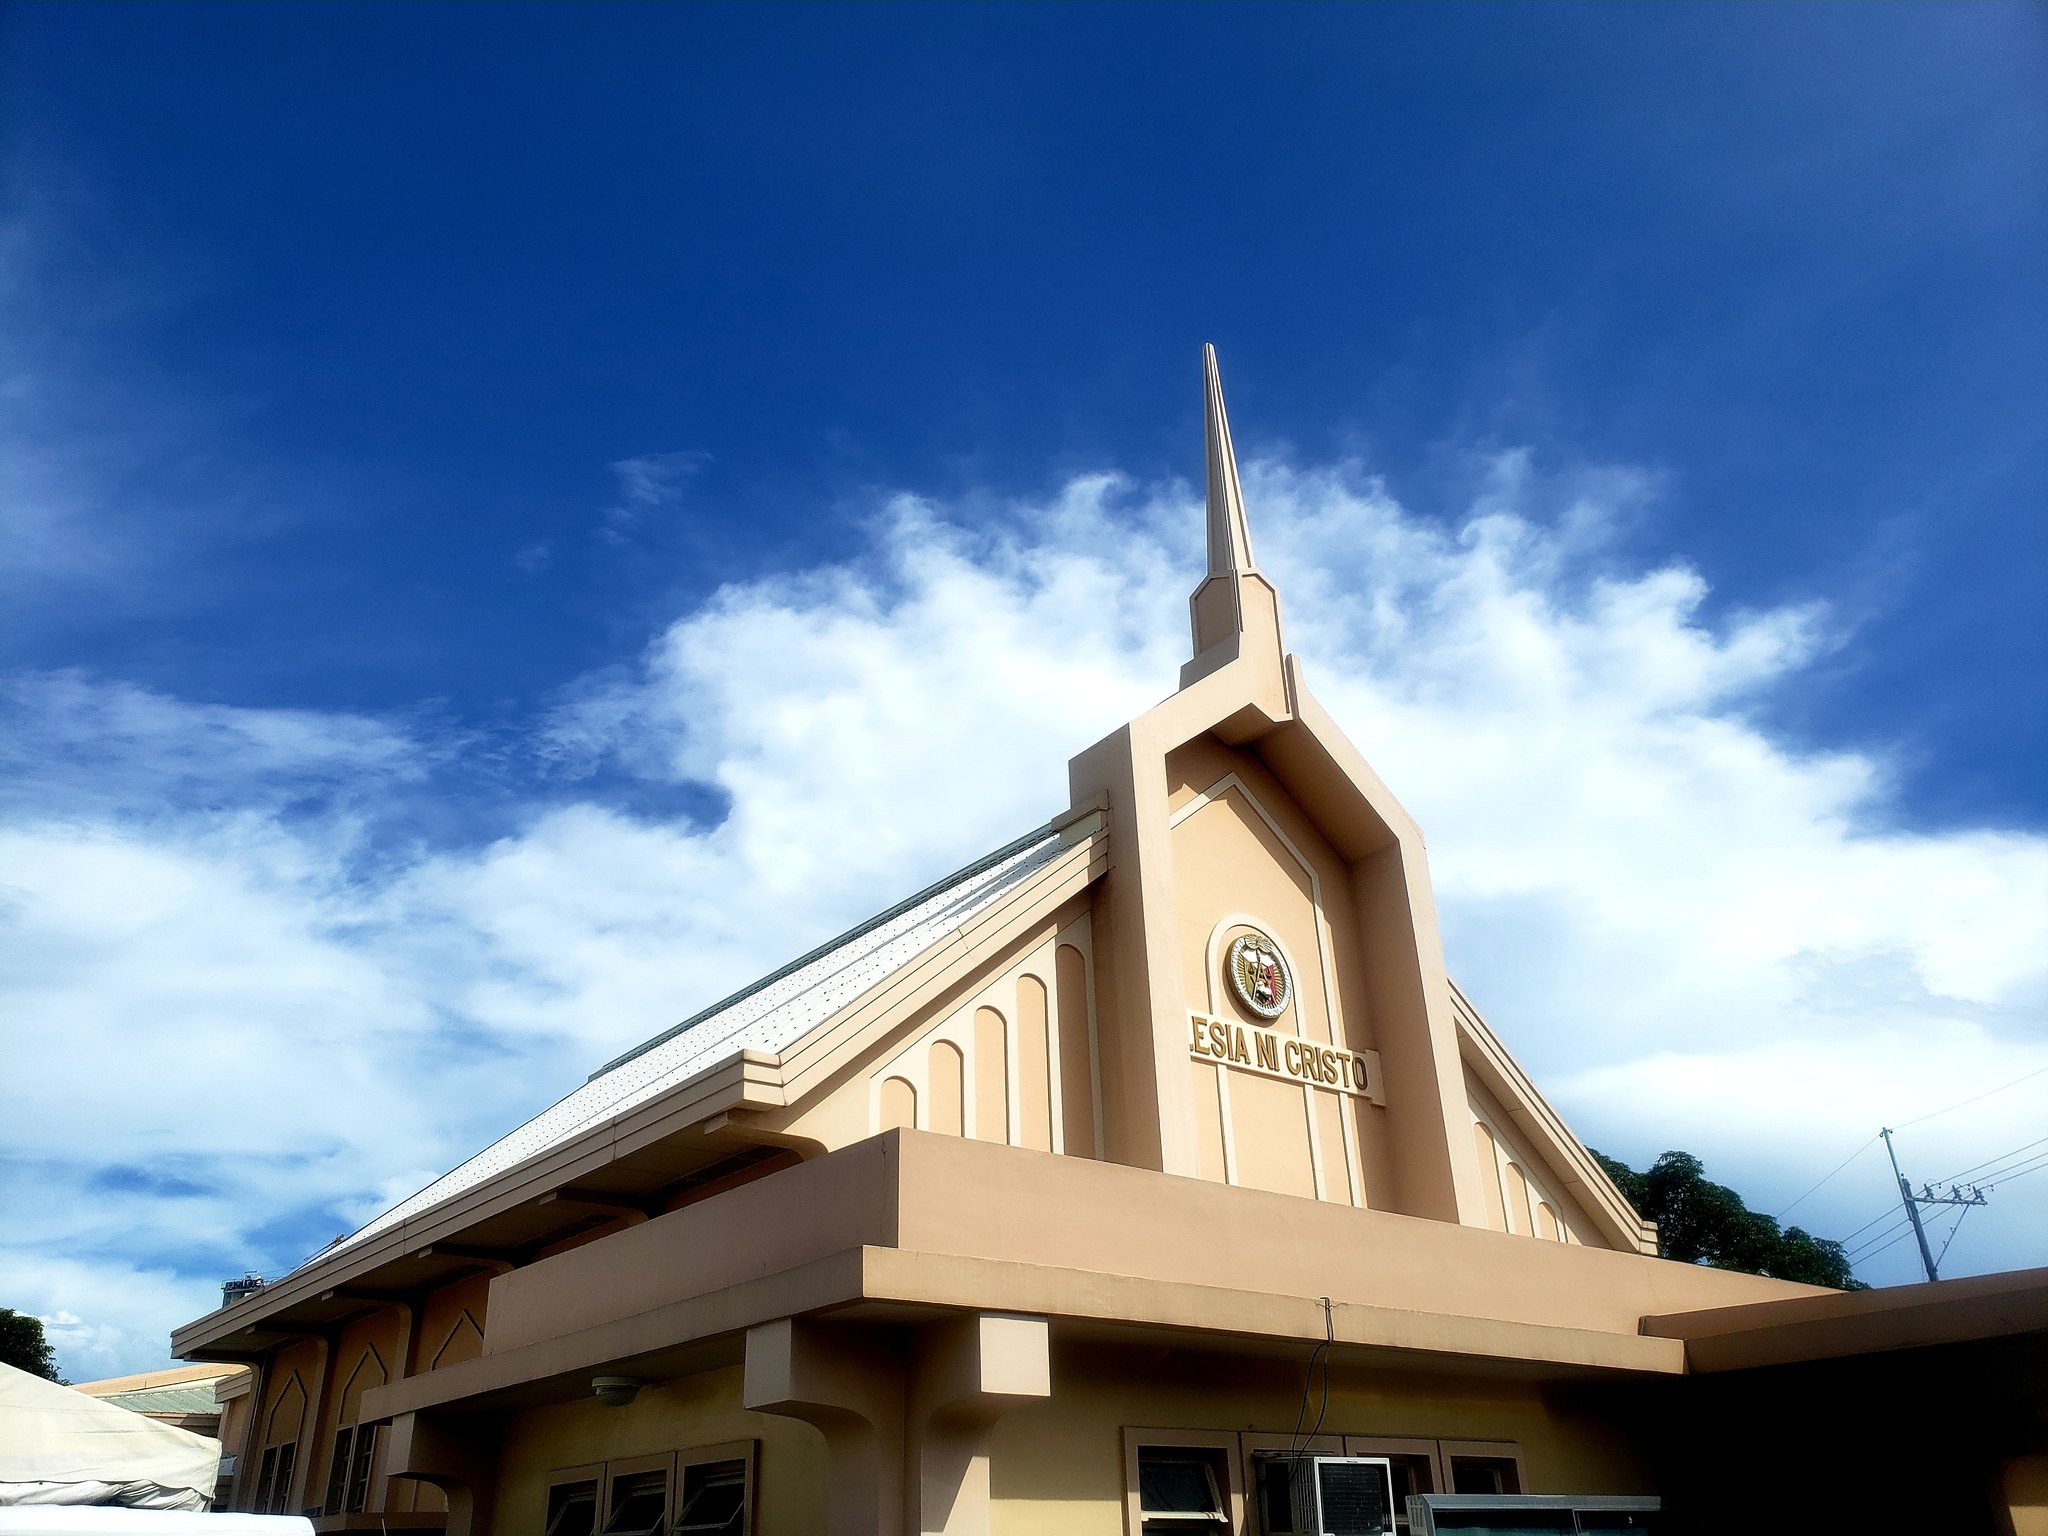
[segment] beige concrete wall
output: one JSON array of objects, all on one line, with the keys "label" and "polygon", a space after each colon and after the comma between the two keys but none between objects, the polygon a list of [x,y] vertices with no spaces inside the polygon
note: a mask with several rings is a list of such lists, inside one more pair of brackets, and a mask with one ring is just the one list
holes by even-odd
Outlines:
[{"label": "beige concrete wall", "polygon": [[1817,1293],[1813,1287],[1553,1241],[1532,1243],[1481,1229],[1167,1177],[1140,1170],[906,1134],[902,1138],[895,1244],[914,1251],[959,1254],[1264,1293],[1335,1298],[1430,1315],[1498,1318],[1635,1336],[1643,1315]]},{"label": "beige concrete wall", "polygon": [[1552,1240],[1608,1246],[1584,1208],[1567,1194],[1559,1176],[1516,1128],[1506,1109],[1468,1073],[1467,1084],[1473,1147],[1493,1229]]},{"label": "beige concrete wall", "polygon": [[411,1375],[473,1358],[482,1352],[482,1340],[487,1323],[491,1275],[481,1272],[431,1292],[424,1301],[414,1357],[409,1368],[401,1374]]},{"label": "beige concrete wall", "polygon": [[[1301,1299],[1329,1295],[1338,1303],[1340,1335],[1367,1341],[1386,1328],[1415,1348],[1469,1350],[1472,1318],[1616,1337],[1634,1346],[1643,1316],[1817,1293],[1811,1288],[1724,1271],[1239,1188],[948,1136],[897,1130],[615,1234],[602,1245],[576,1250],[507,1274],[493,1283],[491,1345],[493,1356],[625,1319],[864,1247],[1138,1281],[1115,1291],[1119,1317],[1134,1321],[1185,1319],[1198,1287],[1210,1296],[1232,1292],[1236,1328],[1293,1332],[1278,1319]],[[961,1306],[941,1264],[898,1272],[891,1284],[933,1287],[900,1296]],[[1598,1340],[1524,1341],[1560,1360],[1582,1360]],[[1373,1309],[1351,1335],[1346,1307]],[[1059,1310],[1048,1301],[1021,1310]]]},{"label": "beige concrete wall", "polygon": [[[838,1117],[863,1138],[889,1128],[900,1119],[899,1104],[912,1106],[912,1128],[1047,1151],[1089,1155],[1093,1149],[1096,1107],[1092,1017],[1087,978],[1093,954],[1087,912],[995,969],[936,1020],[877,1057],[860,1079],[837,1091],[865,1095],[860,1118]],[[1068,987],[1058,985],[1063,963],[1069,974]]]},{"label": "beige concrete wall", "polygon": [[334,1437],[340,1428],[358,1422],[361,1396],[370,1388],[383,1385],[398,1374],[396,1360],[402,1337],[401,1319],[395,1310],[385,1308],[359,1319],[341,1330],[334,1342],[316,1428],[299,1454],[304,1461],[310,1458],[304,1500],[307,1505],[324,1504],[332,1468]]},{"label": "beige concrete wall", "polygon": [[1094,1157],[1100,1119],[1093,994],[1094,946],[1086,898],[1066,905],[1018,942],[988,954],[963,983],[905,1014],[788,1109],[759,1113],[751,1124],[772,1139],[798,1147],[808,1155],[838,1149],[897,1126]]},{"label": "beige concrete wall", "polygon": [[[1348,864],[1256,755],[1203,736],[1168,755],[1174,884],[1184,990],[1190,1005],[1213,1016],[1363,1053],[1378,1048],[1364,996],[1363,951]],[[1368,1100],[1188,1059],[1204,1176],[1261,1189],[1358,1205],[1389,1205],[1386,1109]],[[1287,959],[1295,994],[1280,1017],[1266,1022],[1242,1007],[1222,975],[1222,953],[1231,938],[1253,926],[1274,939]]]},{"label": "beige concrete wall", "polygon": [[788,1417],[749,1412],[741,1407],[741,1369],[734,1367],[649,1385],[625,1408],[610,1408],[589,1400],[539,1408],[506,1417],[502,1432],[494,1528],[508,1536],[535,1536],[544,1530],[549,1475],[557,1469],[657,1455],[744,1440],[757,1441],[757,1536],[810,1536],[824,1529],[827,1487],[825,1445],[819,1431]]}]

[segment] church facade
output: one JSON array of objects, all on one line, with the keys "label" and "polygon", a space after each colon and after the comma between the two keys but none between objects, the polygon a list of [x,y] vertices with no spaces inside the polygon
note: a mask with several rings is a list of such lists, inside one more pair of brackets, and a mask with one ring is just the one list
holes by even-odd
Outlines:
[{"label": "church facade", "polygon": [[[2019,1529],[2048,1506],[2047,1274],[1850,1295],[1658,1259],[1655,1237],[1445,971],[1422,832],[1316,700],[1282,637],[1280,597],[1256,564],[1213,352],[1205,355],[1208,569],[1191,598],[1193,649],[1172,696],[1071,759],[1065,807],[1041,827],[605,1066],[552,1108],[288,1276],[178,1330],[178,1355],[253,1366],[234,1507],[314,1513],[321,1529],[444,1530],[451,1536],[989,1533],[1077,1536],[1505,1529],[1770,1529],[1857,1506],[1865,1470],[1895,1477],[1890,1436],[1941,1437],[1961,1421],[1927,1416],[1965,1382],[1972,1428],[1928,1529]],[[1879,1400],[1895,1405],[1882,1435],[1858,1425]]]}]

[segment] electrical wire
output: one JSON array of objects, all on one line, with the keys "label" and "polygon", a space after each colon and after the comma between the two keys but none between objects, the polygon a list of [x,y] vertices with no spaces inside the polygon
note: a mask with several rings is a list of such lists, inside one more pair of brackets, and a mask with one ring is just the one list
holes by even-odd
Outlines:
[{"label": "electrical wire", "polygon": [[1883,1246],[1865,1254],[1858,1262],[1862,1262],[1872,1259],[1904,1239],[1910,1232],[1910,1226],[1906,1230],[1900,1232]]},{"label": "electrical wire", "polygon": [[2024,1161],[2035,1155],[2031,1150],[2048,1144],[2047,1136],[2000,1154],[1959,1172],[1934,1181],[1938,1185],[1955,1183],[1970,1175],[1978,1175],[1971,1181],[1980,1184],[2000,1174],[1980,1172],[2013,1159]]},{"label": "electrical wire", "polygon": [[1829,1173],[1776,1214],[1776,1219],[1781,1219],[1793,1209],[1826,1184],[1880,1140],[1879,1135],[1874,1135],[1860,1146]]},{"label": "electrical wire", "polygon": [[1898,1218],[1898,1210],[1892,1206],[1885,1206],[1882,1210],[1863,1225],[1845,1237],[1837,1237],[1836,1241],[1845,1247],[1869,1231],[1887,1217]]},{"label": "electrical wire", "polygon": [[2000,1174],[1995,1184],[1987,1183],[1981,1187],[1988,1189],[2011,1183],[2017,1178],[2039,1171],[2048,1165],[2048,1155],[2019,1169],[2006,1171]]},{"label": "electrical wire", "polygon": [[1904,1122],[1891,1128],[1895,1131],[1919,1124],[1966,1106],[2048,1073],[2047,1065],[2012,1080],[1940,1109]]},{"label": "electrical wire", "polygon": [[1864,1238],[1852,1251],[1865,1251],[1888,1238],[1902,1226],[1911,1226],[1911,1219],[1900,1210],[1892,1213],[1893,1219],[1874,1233]]},{"label": "electrical wire", "polygon": [[1844,1256],[1853,1264],[1862,1262],[1911,1229],[1911,1220],[1903,1220],[1882,1230],[1855,1251]]},{"label": "electrical wire", "polygon": [[1295,1426],[1290,1434],[1288,1456],[1292,1458],[1301,1454],[1305,1442],[1301,1442],[1300,1436],[1319,1361],[1322,1368],[1322,1398],[1315,1426],[1308,1437],[1311,1442],[1319,1432],[1327,1412],[1329,1392],[1329,1373],[1328,1354],[1335,1342],[1332,1300],[1326,1296],[1320,1299],[1324,1315],[1325,1338],[1317,1344],[1310,1356],[1305,1373],[1301,1400]]}]

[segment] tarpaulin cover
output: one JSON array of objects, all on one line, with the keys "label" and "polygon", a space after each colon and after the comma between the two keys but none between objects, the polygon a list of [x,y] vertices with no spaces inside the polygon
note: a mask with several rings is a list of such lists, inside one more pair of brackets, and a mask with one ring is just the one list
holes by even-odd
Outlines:
[{"label": "tarpaulin cover", "polygon": [[0,1363],[0,1506],[39,1504],[116,1504],[139,1508],[203,1510],[210,1506],[222,1451],[219,1442],[161,1422]]}]

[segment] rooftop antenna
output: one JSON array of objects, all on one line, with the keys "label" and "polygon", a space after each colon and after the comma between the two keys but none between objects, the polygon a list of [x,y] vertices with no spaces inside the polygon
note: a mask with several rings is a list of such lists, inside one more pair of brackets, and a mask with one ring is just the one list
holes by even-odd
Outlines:
[{"label": "rooftop antenna", "polygon": [[1938,1280],[1937,1261],[1931,1251],[1920,1215],[1920,1206],[1984,1206],[1988,1198],[1979,1187],[1951,1184],[1946,1194],[1936,1194],[1931,1186],[1923,1186],[1922,1194],[1916,1195],[1899,1167],[1892,1141],[1893,1131],[1883,1127],[1880,1133],[1885,1142],[1908,1218],[1917,1243],[1926,1278],[1930,1282]]}]

